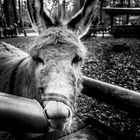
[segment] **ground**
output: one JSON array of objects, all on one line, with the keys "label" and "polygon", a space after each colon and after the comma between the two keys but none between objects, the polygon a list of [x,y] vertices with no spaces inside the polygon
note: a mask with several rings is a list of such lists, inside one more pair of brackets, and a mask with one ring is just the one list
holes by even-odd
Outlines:
[{"label": "ground", "polygon": [[[83,74],[89,77],[120,86],[136,91],[140,92],[140,85],[139,87],[140,81],[140,40],[138,39],[122,38],[124,39],[116,39],[112,37],[100,38],[102,37],[94,38],[95,37],[83,40],[86,47],[87,47],[88,53],[87,58],[84,64],[83,69]],[[77,104],[78,108],[73,120],[73,124],[71,128],[71,132],[72,132],[86,125],[90,124],[95,127],[101,126],[101,130],[104,127],[110,131],[105,133],[116,133],[122,136],[127,136],[132,139],[140,139],[140,117],[133,116],[129,113],[118,109],[112,106],[99,101],[95,99],[90,98],[81,94],[77,99]],[[36,37],[22,37],[12,38],[0,39],[1,40],[12,44],[24,50],[28,51],[28,48],[34,39]],[[6,135],[4,140],[11,140],[12,138]],[[104,137],[104,131],[102,134]]]}]

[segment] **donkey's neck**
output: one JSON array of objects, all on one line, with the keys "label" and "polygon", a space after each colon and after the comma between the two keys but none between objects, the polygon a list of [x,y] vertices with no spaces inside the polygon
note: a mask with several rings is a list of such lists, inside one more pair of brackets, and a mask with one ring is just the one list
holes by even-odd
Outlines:
[{"label": "donkey's neck", "polygon": [[12,94],[14,94],[14,88],[15,90],[14,86],[17,74],[16,76],[16,74],[18,70],[18,68],[21,64],[26,58],[22,58],[24,59],[19,60],[13,69],[11,73],[11,76],[9,78],[9,92],[7,93]]},{"label": "donkey's neck", "polygon": [[39,100],[37,101],[41,102],[41,96],[38,95],[38,90],[36,84],[35,71],[35,67],[33,61],[31,57],[28,57],[24,59],[17,68],[16,73],[15,71],[16,75],[14,79],[15,80],[14,84],[13,88],[14,87],[13,93],[20,96],[29,98]]}]

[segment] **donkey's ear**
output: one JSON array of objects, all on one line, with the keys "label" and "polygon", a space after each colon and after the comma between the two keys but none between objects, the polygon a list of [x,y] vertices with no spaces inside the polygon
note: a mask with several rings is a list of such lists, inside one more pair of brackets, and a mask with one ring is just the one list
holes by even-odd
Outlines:
[{"label": "donkey's ear", "polygon": [[43,9],[43,0],[27,0],[29,14],[33,25],[36,31],[40,33],[41,32],[45,30],[43,29],[49,28],[47,27],[53,26],[53,22],[52,21],[48,16]]},{"label": "donkey's ear", "polygon": [[84,5],[82,9],[76,14],[74,15],[70,21],[69,21],[67,25],[68,27],[69,28],[75,31],[79,36],[83,36],[88,30],[92,19],[93,19],[97,12],[97,10],[96,12],[98,5],[99,7],[99,0],[86,0]]}]

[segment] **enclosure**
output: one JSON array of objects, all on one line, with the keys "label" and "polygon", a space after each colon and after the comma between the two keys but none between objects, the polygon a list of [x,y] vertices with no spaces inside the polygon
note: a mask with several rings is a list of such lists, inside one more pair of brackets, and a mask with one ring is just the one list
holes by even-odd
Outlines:
[{"label": "enclosure", "polygon": [[[134,1],[130,3],[130,1],[109,1],[104,1],[103,5],[100,5],[97,14],[100,17],[97,24],[95,18],[92,22],[98,25],[98,23],[103,23],[103,28],[107,26],[107,31],[103,37],[102,34],[102,29],[96,34],[98,35],[93,36],[93,30],[91,30],[90,34],[81,39],[84,43],[87,49],[87,55],[84,63],[82,68],[83,78],[85,76],[93,79],[87,79],[83,80],[84,86],[82,93],[77,96],[76,102],[77,110],[72,120],[72,124],[69,130],[67,130],[62,133],[57,133],[53,131],[48,133],[44,136],[38,135],[32,139],[58,139],[63,140],[67,139],[74,140],[82,139],[95,140],[109,139],[113,140],[124,139],[129,139],[131,140],[140,139],[140,120],[139,115],[140,106],[139,108],[140,76],[140,41],[138,37],[139,35],[135,38],[131,36],[131,38],[116,38],[110,35],[110,20],[107,15],[104,15],[102,7],[108,6],[108,2],[112,6],[120,6],[119,4],[125,5],[130,4],[131,6],[135,5],[139,8],[139,1]],[[30,27],[30,21],[28,26],[24,25],[27,36],[24,36],[24,34],[18,34],[15,36],[11,35],[5,36],[1,36],[0,41],[9,43],[26,52],[29,52],[29,48],[31,44],[34,40],[36,35]],[[66,1],[64,0],[58,4],[55,0],[53,9],[57,11],[58,15],[65,19],[69,19],[76,11],[82,7],[83,1],[73,3],[73,1]],[[0,134],[0,139],[5,140],[15,140],[14,136],[9,132],[3,130]],[[16,1],[18,6],[17,7],[18,12],[21,12],[18,4],[22,4],[21,9],[23,9],[22,16],[17,15],[19,19],[27,12],[26,5],[26,1]],[[128,34],[133,32],[137,34],[139,30],[135,30],[131,29],[129,25],[127,25]],[[33,126],[33,130],[37,128],[37,131],[42,131],[38,124],[39,127]],[[49,11],[52,16],[56,12],[54,11],[52,12],[50,8]],[[6,3],[6,0],[4,1],[0,1],[0,4]],[[10,17],[11,23],[16,21]],[[116,97],[116,93],[119,93],[120,96]],[[37,120],[36,119],[33,113],[33,120]],[[126,13],[125,19],[127,19],[128,13]],[[138,16],[135,21],[139,20],[139,13]],[[117,34],[122,34],[122,30]],[[29,120],[32,115],[29,114]],[[32,100],[28,102],[32,104]],[[25,24],[27,22],[21,21]],[[23,128],[28,131],[26,127]],[[4,19],[5,23],[7,19]],[[16,119],[15,121],[15,127],[16,125]],[[38,109],[37,105],[35,108]],[[121,29],[123,27],[120,25]],[[8,100],[9,102],[12,98]],[[42,114],[40,113],[42,119]],[[27,18],[26,16],[23,18]],[[32,126],[32,122],[30,126]]]},{"label": "enclosure", "polygon": [[[134,91],[139,91],[139,43],[139,39],[130,39],[124,38],[126,39],[104,38],[91,38],[84,41],[87,46],[88,52],[88,56],[84,65],[83,70],[84,75],[105,82],[115,85],[130,89]],[[84,127],[89,124],[92,120],[96,125],[93,124],[93,127],[97,128],[101,125],[96,123],[98,122],[116,131],[119,136],[125,136],[131,139],[139,139],[139,116],[136,116],[126,111],[124,111],[113,106],[104,103],[100,101],[93,98],[88,97],[81,94],[77,99],[78,109],[76,114],[73,119],[75,119],[71,128],[71,132],[75,132],[74,131]],[[29,43],[35,38],[33,37],[20,37],[16,38],[12,38],[4,39],[1,40],[6,42],[11,43],[24,50],[28,51],[28,47]],[[103,137],[107,137],[104,132],[100,133],[97,131],[98,135],[102,134]],[[1,137],[7,138],[9,135],[2,133]],[[108,133],[109,133],[113,134],[111,130]]]}]

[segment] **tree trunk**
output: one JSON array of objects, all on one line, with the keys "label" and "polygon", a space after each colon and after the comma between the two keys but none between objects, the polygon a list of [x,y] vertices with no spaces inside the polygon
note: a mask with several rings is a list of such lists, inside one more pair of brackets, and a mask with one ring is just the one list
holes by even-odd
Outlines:
[{"label": "tree trunk", "polygon": [[136,6],[140,5],[139,4],[139,0],[134,0]]},{"label": "tree trunk", "polygon": [[17,0],[12,0],[13,13],[14,17],[14,23],[16,23],[17,25],[18,21],[17,18],[18,20],[17,14],[16,1]]},{"label": "tree trunk", "polygon": [[0,0],[0,15],[2,18],[2,1]]},{"label": "tree trunk", "polygon": [[[130,23],[129,22],[129,14],[127,14],[126,17],[126,24]],[[127,6],[129,9],[130,5],[130,0],[128,0],[128,6]]]},{"label": "tree trunk", "polygon": [[65,19],[66,14],[65,7],[65,3],[66,5],[65,0],[63,0],[62,5],[62,19]]},{"label": "tree trunk", "polygon": [[123,7],[123,0],[120,0],[121,7]]},{"label": "tree trunk", "polygon": [[18,10],[19,14],[19,21],[21,21],[21,0],[18,0],[18,4],[19,8]]},{"label": "tree trunk", "polygon": [[57,16],[60,20],[62,16],[62,11],[61,6],[58,0],[58,16]]},{"label": "tree trunk", "polygon": [[103,6],[104,0],[101,0],[100,5],[100,23],[104,22],[103,21],[103,16],[102,18],[103,12]]},{"label": "tree trunk", "polygon": [[0,28],[2,26],[3,18],[2,19],[3,14],[2,9],[2,4],[1,0],[0,1]]},{"label": "tree trunk", "polygon": [[10,22],[9,9],[9,0],[4,0],[3,6],[4,12],[6,23],[5,27],[6,26],[10,26]]}]

